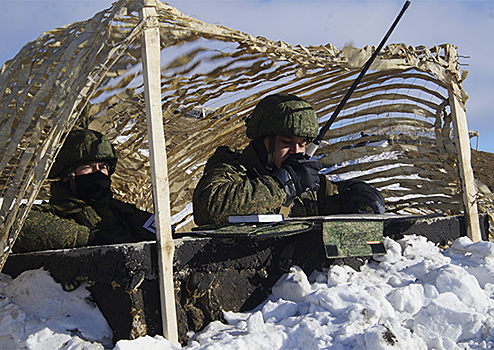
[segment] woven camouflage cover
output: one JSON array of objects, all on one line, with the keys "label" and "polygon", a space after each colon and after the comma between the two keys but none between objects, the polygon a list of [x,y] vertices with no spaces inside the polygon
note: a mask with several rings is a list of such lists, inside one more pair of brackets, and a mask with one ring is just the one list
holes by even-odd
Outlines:
[{"label": "woven camouflage cover", "polygon": [[[201,21],[163,2],[156,1],[157,16],[141,21],[138,12],[145,2],[141,0],[117,0],[111,7],[96,14],[90,19],[48,31],[23,47],[15,57],[4,63],[0,71],[0,196],[0,270],[3,265],[35,200],[47,200],[50,182],[48,175],[69,130],[87,128],[101,132],[111,141],[120,160],[111,181],[117,199],[136,204],[139,209],[153,211],[152,185],[150,167],[140,42],[143,31],[149,28],[159,28],[162,61],[161,90],[172,221],[178,232],[186,232],[193,226],[192,195],[206,163],[220,145],[242,148],[249,143],[244,122],[262,98],[277,93],[289,93],[301,97],[312,106],[321,126],[333,113],[375,48],[369,45],[361,49],[347,46],[340,50],[330,43],[320,43],[315,46],[296,46]],[[328,176],[374,180],[372,184],[383,191],[387,212],[418,215],[440,213],[456,215],[464,210],[457,152],[452,135],[457,107],[464,108],[468,97],[461,84],[468,75],[460,66],[461,57],[455,46],[447,43],[432,47],[414,46],[403,43],[391,43],[384,48],[341,112],[316,153]]]}]

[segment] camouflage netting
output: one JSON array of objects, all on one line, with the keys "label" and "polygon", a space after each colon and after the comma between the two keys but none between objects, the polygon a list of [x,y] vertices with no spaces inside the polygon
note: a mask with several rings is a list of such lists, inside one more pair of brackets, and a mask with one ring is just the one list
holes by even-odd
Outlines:
[{"label": "camouflage netting", "polygon": [[[83,22],[78,22],[45,33],[36,40],[25,45],[15,57],[4,64],[0,73],[0,196],[3,200],[0,212],[0,247],[7,255],[34,199],[47,199],[47,174],[67,131],[79,127],[88,127],[107,134],[116,148],[120,160],[112,182],[118,197],[152,212],[152,193],[149,166],[146,121],[141,69],[141,33],[149,26],[159,26],[161,35],[162,93],[163,119],[167,149],[172,221],[181,230],[190,229],[192,193],[206,160],[219,145],[246,146],[244,119],[263,96],[277,91],[297,94],[313,104],[321,123],[328,119],[375,47],[337,49],[331,44],[305,47],[293,46],[206,23],[185,15],[165,3],[157,3],[157,17],[140,23],[138,13],[142,1],[119,0],[110,8]],[[390,212],[439,213],[454,214],[463,211],[456,153],[452,138],[450,97],[454,95],[463,106],[467,97],[461,86],[464,75],[459,66],[457,51],[453,45],[446,44],[430,48],[391,44],[385,48],[350,99],[326,137],[326,141],[317,152],[330,177],[359,177],[382,189]],[[379,160],[365,161],[368,156],[379,156]],[[347,162],[360,159],[358,166]],[[28,202],[20,207],[21,198]]]}]

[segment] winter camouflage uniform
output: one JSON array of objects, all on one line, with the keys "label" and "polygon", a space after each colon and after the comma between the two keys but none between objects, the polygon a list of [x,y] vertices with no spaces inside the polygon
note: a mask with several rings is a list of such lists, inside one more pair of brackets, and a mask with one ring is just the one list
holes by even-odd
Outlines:
[{"label": "winter camouflage uniform", "polygon": [[92,161],[103,162],[107,165],[109,176],[115,171],[117,159],[114,149],[109,140],[103,135],[97,132],[89,130],[75,130],[70,133],[55,162],[48,178],[70,178],[69,182],[60,180],[52,183],[51,188],[51,196],[49,202],[38,205],[34,205],[27,218],[13,248],[14,252],[22,252],[53,249],[71,248],[92,245],[136,242],[155,239],[154,235],[141,227],[149,217],[149,213],[137,209],[135,205],[122,202],[113,198],[110,191],[101,198],[88,200],[81,199],[74,191],[73,185],[74,171],[79,166]]},{"label": "winter camouflage uniform", "polygon": [[[320,175],[320,188],[317,192],[309,191],[288,201],[286,193],[278,179],[273,175],[277,168],[272,162],[272,157],[264,144],[264,138],[271,135],[289,135],[305,137],[310,141],[318,135],[318,122],[314,110],[307,102],[292,95],[278,94],[269,96],[260,101],[247,121],[246,135],[253,140],[244,150],[221,146],[207,162],[204,173],[195,190],[193,198],[194,212],[194,219],[197,225],[227,223],[229,215],[239,215],[279,213],[282,208],[289,209],[289,216],[298,217],[356,212],[355,203],[350,203],[339,194],[345,182],[335,183],[328,180],[324,175]],[[361,202],[357,207],[360,212],[375,212]]]}]

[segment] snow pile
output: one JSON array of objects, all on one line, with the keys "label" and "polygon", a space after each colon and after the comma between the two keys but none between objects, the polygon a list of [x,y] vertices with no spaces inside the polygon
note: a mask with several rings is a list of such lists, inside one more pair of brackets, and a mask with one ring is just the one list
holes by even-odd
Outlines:
[{"label": "snow pile", "polygon": [[326,272],[314,272],[308,279],[298,267],[293,267],[290,273],[281,278],[273,289],[271,298],[252,313],[237,314],[227,313],[228,326],[215,322],[190,342],[190,349],[245,349],[395,349],[490,349],[494,347],[494,301],[491,297],[494,291],[494,277],[493,270],[494,245],[486,242],[473,243],[466,237],[455,242],[452,248],[445,253],[422,237],[409,236],[399,242],[386,239],[387,255],[379,258],[380,262],[369,262],[358,272],[346,266],[333,266]]},{"label": "snow pile", "polygon": [[[269,299],[253,311],[245,313],[225,312],[226,323],[214,321],[201,332],[193,335],[185,349],[236,349],[240,350],[263,349],[451,349],[494,349],[494,244],[486,242],[473,243],[467,238],[458,239],[444,252],[422,237],[408,236],[398,242],[385,238],[388,254],[368,263],[358,272],[346,266],[333,266],[325,271],[315,271],[308,278],[299,267],[294,267],[277,282]],[[108,326],[101,322],[101,316],[87,301],[87,292],[81,286],[74,292],[66,293],[41,270],[26,273],[11,281],[3,274],[0,293],[3,297],[0,321],[0,348],[26,349],[102,349],[101,345],[109,334]],[[115,345],[114,350],[157,349],[183,349],[179,344],[169,342],[160,336],[148,336],[133,340],[121,340]]]},{"label": "snow pile", "polygon": [[25,272],[12,280],[8,275],[0,274],[0,349],[84,349],[99,350],[111,344],[112,338],[112,331],[99,310],[90,300],[90,292],[83,286],[72,292],[64,292],[60,284],[55,283],[47,271],[40,269]]}]

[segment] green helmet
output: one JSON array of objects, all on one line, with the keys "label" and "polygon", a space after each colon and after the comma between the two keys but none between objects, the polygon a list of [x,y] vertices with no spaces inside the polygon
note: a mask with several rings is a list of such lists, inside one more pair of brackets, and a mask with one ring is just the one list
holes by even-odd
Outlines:
[{"label": "green helmet", "polygon": [[262,99],[257,105],[252,113],[246,121],[246,135],[251,139],[263,138],[270,135],[286,135],[303,137],[307,137],[309,142],[318,135],[318,120],[314,110],[310,104],[301,98],[294,95],[286,94],[273,94]]},{"label": "green helmet", "polygon": [[78,167],[88,162],[94,161],[105,162],[107,163],[109,175],[113,174],[115,170],[117,162],[117,158],[114,147],[106,136],[96,131],[85,129],[77,129],[71,131],[67,137],[65,142],[60,150],[55,162],[50,170],[49,178],[64,178]]}]

